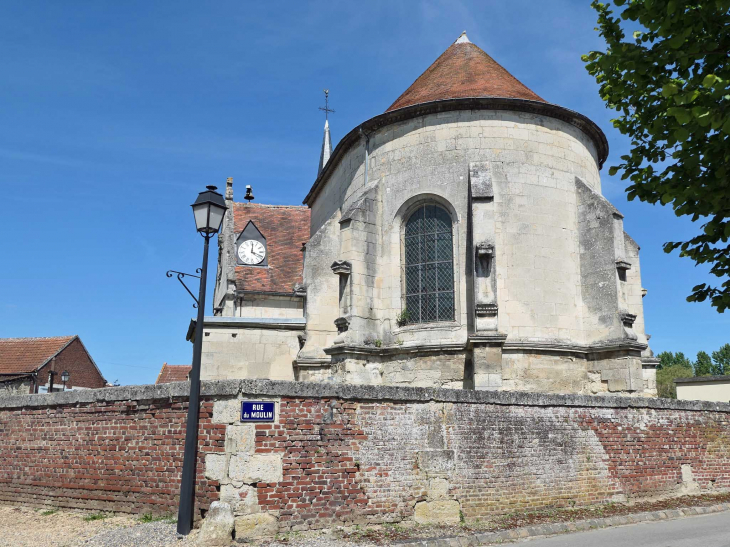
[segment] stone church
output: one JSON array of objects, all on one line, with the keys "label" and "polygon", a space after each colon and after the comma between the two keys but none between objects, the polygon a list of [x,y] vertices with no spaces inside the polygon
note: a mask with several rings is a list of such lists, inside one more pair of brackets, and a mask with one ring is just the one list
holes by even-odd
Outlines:
[{"label": "stone church", "polygon": [[585,116],[542,99],[462,34],[385,112],[356,126],[331,150],[329,126],[326,122],[318,175],[304,199],[304,206],[276,206],[234,202],[232,180],[227,183],[226,198],[229,209],[219,240],[220,250],[213,316],[205,318],[202,378],[261,378],[382,385],[594,394],[656,395],[655,372],[657,362],[649,348],[644,323],[639,246],[623,229],[623,215],[601,195],[600,171],[608,153],[607,139],[599,127]]}]

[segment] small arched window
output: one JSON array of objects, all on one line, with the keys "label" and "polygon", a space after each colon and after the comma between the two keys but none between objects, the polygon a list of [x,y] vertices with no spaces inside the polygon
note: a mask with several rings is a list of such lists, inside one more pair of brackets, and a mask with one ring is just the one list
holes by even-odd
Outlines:
[{"label": "small arched window", "polygon": [[452,223],[449,213],[439,205],[429,204],[421,206],[411,214],[405,225],[404,253],[405,257],[405,304],[409,323],[422,323],[454,320],[454,289]]}]

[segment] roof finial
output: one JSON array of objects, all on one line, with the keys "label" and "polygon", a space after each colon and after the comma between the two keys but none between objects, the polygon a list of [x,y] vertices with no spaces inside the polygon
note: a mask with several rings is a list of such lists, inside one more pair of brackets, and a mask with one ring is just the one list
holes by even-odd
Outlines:
[{"label": "roof finial", "polygon": [[233,178],[229,176],[226,180],[226,184],[225,199],[228,200],[233,200]]},{"label": "roof finial", "polygon": [[456,44],[465,43],[471,43],[467,36],[466,31],[467,30],[464,30],[459,37],[455,42]]},{"label": "roof finial", "polygon": [[328,101],[329,89],[324,89],[325,99],[325,107],[319,107],[320,110],[325,111],[326,118],[326,122],[328,119],[328,115],[331,111],[332,113],[336,112],[332,109],[329,109],[328,105]]},{"label": "roof finial", "polygon": [[325,98],[325,107],[319,107],[319,109],[325,111],[326,117],[323,140],[318,170],[318,176],[319,176],[330,157],[332,149],[331,142],[330,131],[328,121],[328,114],[335,111],[328,106],[328,100],[329,90],[324,88]]}]

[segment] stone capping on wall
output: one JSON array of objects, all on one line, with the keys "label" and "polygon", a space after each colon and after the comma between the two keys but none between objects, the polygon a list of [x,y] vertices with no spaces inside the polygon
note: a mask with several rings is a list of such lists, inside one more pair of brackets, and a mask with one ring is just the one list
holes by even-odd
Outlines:
[{"label": "stone capping on wall", "polygon": [[259,328],[304,330],[306,326],[306,322],[305,318],[259,318],[237,317],[209,316],[204,317],[204,327],[214,326],[218,326],[236,328]]},{"label": "stone capping on wall", "polygon": [[718,382],[730,382],[730,375],[715,375],[713,376],[687,377],[675,378],[673,382],[682,384],[687,383],[695,383]]},{"label": "stone capping on wall", "polygon": [[[573,395],[549,394],[526,392],[490,391],[384,386],[334,384],[324,383],[260,380],[219,380],[201,382],[201,397],[267,396],[271,397],[320,398],[333,398],[359,400],[413,402],[442,402],[520,406],[558,407],[623,408],[720,412],[730,414],[730,404],[724,403],[624,396]],[[0,409],[62,406],[132,400],[166,400],[187,398],[189,391],[189,382],[177,382],[168,384],[131,386],[31,395],[0,396]]]}]

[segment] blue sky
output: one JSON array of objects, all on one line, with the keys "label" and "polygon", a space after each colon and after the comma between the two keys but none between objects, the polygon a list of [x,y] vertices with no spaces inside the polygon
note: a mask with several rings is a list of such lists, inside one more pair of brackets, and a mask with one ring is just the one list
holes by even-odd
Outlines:
[{"label": "blue sky", "polygon": [[[201,261],[202,241],[194,231],[190,204],[207,183],[222,186],[231,175],[240,200],[244,186],[251,183],[258,202],[298,205],[315,179],[322,133],[322,87],[331,89],[333,142],[363,121],[382,112],[466,29],[470,38],[543,98],[586,114],[605,130],[612,148],[607,166],[627,150],[628,142],[609,125],[611,116],[598,97],[596,84],[586,72],[579,55],[601,46],[588,0],[363,2],[125,1],[4,1],[0,6],[0,180],[4,201],[4,235],[1,242],[0,337],[79,334],[106,376],[123,384],[153,382],[162,363],[190,363],[192,346],[183,339],[194,311],[189,297],[166,270],[194,271]],[[686,238],[697,229],[667,208],[626,201],[622,182],[602,171],[604,193],[625,215],[625,229],[641,246],[646,321],[654,352],[713,350],[730,340],[730,314],[719,315],[706,304],[684,302],[692,286],[707,280],[706,270],[660,250],[665,241]]]}]

